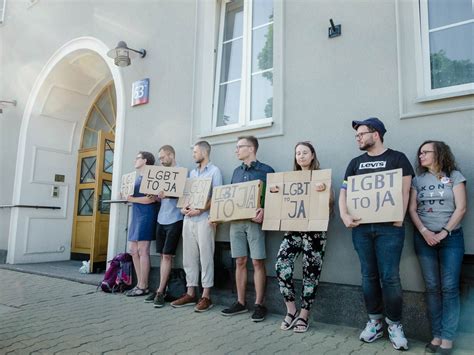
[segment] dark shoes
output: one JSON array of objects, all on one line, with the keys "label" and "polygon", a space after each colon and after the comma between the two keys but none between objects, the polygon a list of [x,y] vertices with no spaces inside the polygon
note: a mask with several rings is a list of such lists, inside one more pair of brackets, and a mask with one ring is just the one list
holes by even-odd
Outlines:
[{"label": "dark shoes", "polygon": [[244,313],[248,311],[248,310],[245,305],[240,304],[237,300],[236,302],[229,307],[221,311],[221,314],[225,316],[232,316],[238,314]]},{"label": "dark shoes", "polygon": [[255,304],[254,311],[254,312],[251,317],[251,320],[254,322],[260,322],[264,320],[267,313],[267,310],[265,306],[259,304]]},{"label": "dark shoes", "polygon": [[431,343],[427,343],[425,347],[425,351],[428,353],[436,353],[439,347],[439,345],[435,345],[430,342]]},{"label": "dark shoes", "polygon": [[152,292],[144,299],[144,303],[153,303],[154,301],[155,296],[156,298],[156,292]]},{"label": "dark shoes", "polygon": [[160,308],[164,307],[165,303],[165,295],[162,293],[157,293],[153,301],[155,309],[156,308]]}]

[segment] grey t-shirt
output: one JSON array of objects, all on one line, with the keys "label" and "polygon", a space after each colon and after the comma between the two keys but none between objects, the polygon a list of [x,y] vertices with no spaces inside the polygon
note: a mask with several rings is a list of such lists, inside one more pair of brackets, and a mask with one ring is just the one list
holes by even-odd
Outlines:
[{"label": "grey t-shirt", "polygon": [[[417,213],[426,228],[432,231],[441,231],[443,227],[447,224],[455,209],[455,204],[453,191],[453,187],[466,181],[465,177],[458,171],[453,171],[449,178],[445,176],[440,178],[428,172],[416,177],[412,180],[412,188],[416,189],[417,193]],[[452,228],[456,229],[460,227],[460,224]]]}]

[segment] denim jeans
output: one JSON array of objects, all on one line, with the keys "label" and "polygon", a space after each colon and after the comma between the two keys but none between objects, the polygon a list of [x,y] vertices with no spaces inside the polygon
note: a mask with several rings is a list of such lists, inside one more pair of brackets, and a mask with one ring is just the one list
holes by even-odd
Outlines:
[{"label": "denim jeans", "polygon": [[415,231],[415,250],[424,276],[426,291],[426,298],[433,336],[441,339],[453,340],[459,322],[460,304],[460,297],[459,293],[460,285],[460,276],[462,263],[464,252],[464,247],[463,230],[460,228],[451,232],[451,235],[442,240],[438,245],[432,247],[428,245],[418,231]]},{"label": "denim jeans", "polygon": [[399,272],[399,265],[405,237],[404,227],[396,227],[389,223],[374,223],[372,224],[364,224],[357,227],[353,228],[352,233],[353,244],[358,254],[361,266],[362,282],[362,287],[366,308],[371,319],[382,319],[384,310],[388,319],[393,322],[401,322],[403,300]]}]

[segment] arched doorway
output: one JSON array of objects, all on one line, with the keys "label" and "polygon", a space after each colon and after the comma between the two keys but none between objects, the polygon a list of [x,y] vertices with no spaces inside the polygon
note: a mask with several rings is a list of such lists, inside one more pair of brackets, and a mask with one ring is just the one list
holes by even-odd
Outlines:
[{"label": "arched doorway", "polygon": [[78,154],[74,216],[72,231],[71,259],[90,260],[90,271],[95,271],[99,267],[104,268],[107,255],[110,213],[110,204],[102,201],[112,199],[112,179],[114,156],[114,148],[116,120],[116,101],[114,84],[112,82],[104,87],[90,107],[82,132],[80,148]]},{"label": "arched doorway", "polygon": [[[16,205],[43,205],[60,207],[53,210],[46,209],[16,208],[12,209],[10,220],[7,261],[11,264],[45,262],[71,259],[72,228],[75,210],[75,200],[78,152],[81,148],[82,141],[88,137],[82,133],[89,110],[105,88],[113,82],[115,86],[116,125],[114,127],[115,135],[113,171],[116,176],[121,174],[121,155],[123,147],[125,108],[125,97],[123,80],[120,71],[107,56],[108,47],[98,39],[91,37],[80,37],[67,43],[53,54],[39,74],[30,92],[22,118],[18,147],[12,203]],[[112,206],[110,212],[110,222],[107,255],[111,257],[116,254],[118,247],[119,228],[116,224],[121,220],[121,212],[116,206]],[[112,194],[118,194],[120,186],[115,183],[112,187]]]}]

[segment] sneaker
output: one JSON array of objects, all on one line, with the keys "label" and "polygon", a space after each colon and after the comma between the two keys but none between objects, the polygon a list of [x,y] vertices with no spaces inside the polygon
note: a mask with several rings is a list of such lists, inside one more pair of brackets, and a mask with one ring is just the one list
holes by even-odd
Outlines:
[{"label": "sneaker", "polygon": [[144,303],[153,303],[156,296],[156,292],[152,292],[145,298]]},{"label": "sneaker", "polygon": [[403,328],[401,324],[397,323],[399,324],[393,324],[388,326],[388,328],[389,338],[393,346],[396,350],[408,350],[408,342],[404,334]]},{"label": "sneaker", "polygon": [[213,305],[211,299],[204,297],[202,297],[194,308],[195,311],[198,312],[203,312],[208,311],[211,307],[212,309]]},{"label": "sneaker", "polygon": [[164,307],[165,303],[165,297],[163,293],[159,292],[160,293],[156,293],[156,295],[153,301],[155,309],[156,308],[160,308]]},{"label": "sneaker", "polygon": [[259,304],[255,304],[254,311],[254,312],[251,317],[251,320],[254,322],[259,322],[264,320],[267,313],[267,310],[265,306]]},{"label": "sneaker", "polygon": [[238,314],[244,313],[248,311],[248,310],[245,305],[240,304],[237,300],[236,302],[229,307],[221,311],[221,314],[225,316],[232,316]]},{"label": "sneaker", "polygon": [[194,305],[196,304],[196,297],[194,296],[190,296],[190,295],[186,293],[183,295],[178,299],[170,303],[172,307],[177,308]]},{"label": "sneaker", "polygon": [[370,343],[378,339],[383,336],[383,325],[381,320],[369,320],[366,325],[365,329],[361,332],[359,338],[360,340],[365,342]]}]

